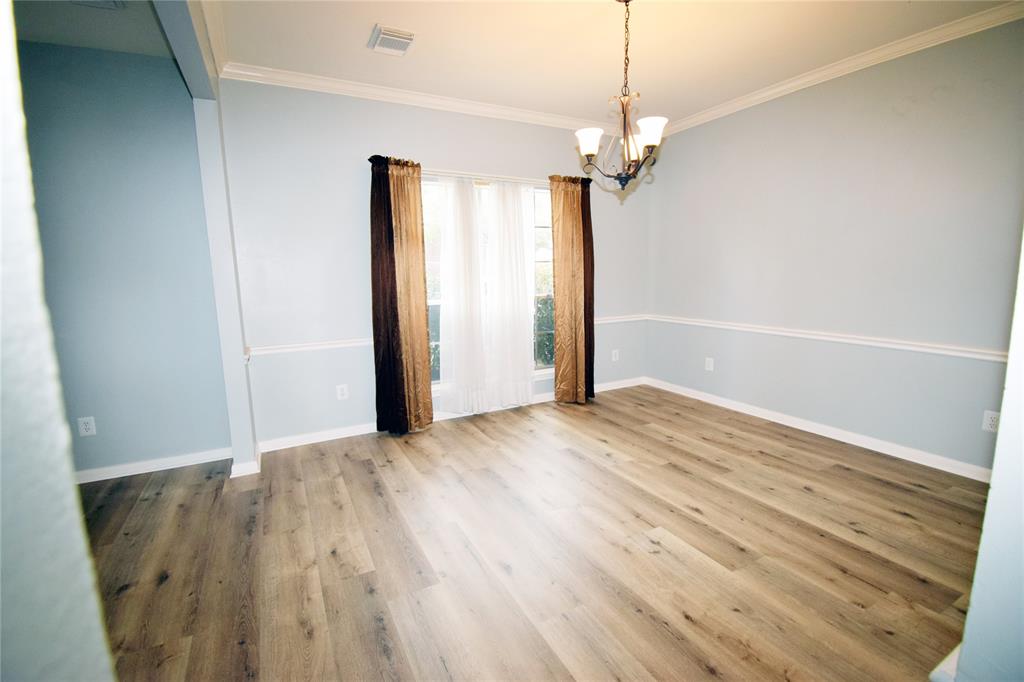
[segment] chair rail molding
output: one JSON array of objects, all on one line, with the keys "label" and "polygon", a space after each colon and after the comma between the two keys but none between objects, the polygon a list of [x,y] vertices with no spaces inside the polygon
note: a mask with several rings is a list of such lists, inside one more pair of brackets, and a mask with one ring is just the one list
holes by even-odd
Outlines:
[{"label": "chair rail molding", "polygon": [[644,317],[647,321],[721,329],[733,331],[780,336],[820,341],[940,355],[977,360],[1002,363],[1007,362],[1007,351],[1000,350],[927,342],[868,336],[844,333],[809,330],[712,320],[651,314]]},{"label": "chair rail molding", "polygon": [[[639,322],[654,322],[721,329],[739,332],[762,334],[829,342],[939,355],[990,362],[1007,363],[1007,351],[949,344],[813,330],[694,318],[656,314],[632,314],[628,315],[595,317],[595,325],[602,325]],[[372,346],[372,338],[349,338],[312,342],[248,347],[249,357],[277,354]]]},{"label": "chair rail molding", "polygon": [[247,348],[247,353],[250,357],[254,356],[323,350],[372,346],[372,338],[350,338],[322,341],[288,344],[260,346],[251,346]]}]

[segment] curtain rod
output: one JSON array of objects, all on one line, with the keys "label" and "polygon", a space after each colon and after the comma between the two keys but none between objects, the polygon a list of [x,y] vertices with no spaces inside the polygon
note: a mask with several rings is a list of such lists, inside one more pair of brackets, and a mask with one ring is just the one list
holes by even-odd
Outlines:
[{"label": "curtain rod", "polygon": [[433,176],[452,177],[485,180],[512,182],[542,186],[547,187],[549,183],[548,179],[543,179],[496,175],[436,169],[422,168],[421,172],[423,176]]}]

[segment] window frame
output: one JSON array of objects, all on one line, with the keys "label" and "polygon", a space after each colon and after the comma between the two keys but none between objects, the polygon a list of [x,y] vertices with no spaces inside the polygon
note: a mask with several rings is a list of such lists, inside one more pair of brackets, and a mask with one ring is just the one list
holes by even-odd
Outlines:
[{"label": "window frame", "polygon": [[[534,205],[533,213],[534,217],[534,224],[532,229],[534,237],[534,256],[533,260],[535,283],[536,286],[536,267],[538,263],[551,263],[552,269],[552,291],[550,295],[552,299],[552,331],[539,332],[537,328],[537,302],[540,298],[549,296],[549,294],[539,294],[535,288],[533,301],[534,309],[534,324],[533,333],[535,353],[534,358],[535,362],[534,377],[538,379],[550,378],[554,376],[554,359],[551,365],[537,366],[536,346],[539,334],[546,333],[554,334],[553,307],[554,303],[553,284],[553,252],[551,260],[545,261],[536,260],[536,230],[543,229],[553,231],[553,225],[541,225],[536,218],[536,196],[538,192],[546,192],[550,203],[550,187],[533,185]],[[553,251],[553,238],[552,240],[552,253]]]}]

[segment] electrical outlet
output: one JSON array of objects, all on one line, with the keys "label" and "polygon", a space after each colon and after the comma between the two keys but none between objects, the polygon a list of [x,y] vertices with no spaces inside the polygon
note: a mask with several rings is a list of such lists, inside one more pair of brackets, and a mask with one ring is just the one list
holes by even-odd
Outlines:
[{"label": "electrical outlet", "polygon": [[336,385],[336,396],[339,401],[343,400],[347,400],[349,397],[348,387],[347,384]]},{"label": "electrical outlet", "polygon": [[614,362],[618,362],[620,357],[619,353],[619,349],[613,349],[611,353],[611,361]]},{"label": "electrical outlet", "polygon": [[708,357],[705,358],[704,367],[705,371],[712,372],[714,371],[714,358]]},{"label": "electrical outlet", "polygon": [[94,418],[93,416],[78,418],[77,420],[78,432],[80,437],[95,436],[97,432]]},{"label": "electrical outlet", "polygon": [[982,425],[982,430],[990,432],[998,432],[1000,413],[986,410],[983,414]]}]

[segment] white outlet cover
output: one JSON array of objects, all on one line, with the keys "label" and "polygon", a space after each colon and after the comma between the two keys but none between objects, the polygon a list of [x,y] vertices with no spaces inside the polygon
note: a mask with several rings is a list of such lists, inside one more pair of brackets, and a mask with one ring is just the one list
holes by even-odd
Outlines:
[{"label": "white outlet cover", "polygon": [[91,417],[83,417],[77,419],[78,432],[81,437],[96,436],[96,426],[94,417],[90,416]]},{"label": "white outlet cover", "polygon": [[611,354],[611,358],[612,362],[618,362],[620,357],[619,353],[619,349],[614,349]]},{"label": "white outlet cover", "polygon": [[704,367],[706,371],[713,372],[714,370],[714,358],[706,357],[705,360]]},{"label": "white outlet cover", "polygon": [[348,388],[347,384],[336,385],[336,394],[337,400],[347,400],[349,396]]},{"label": "white outlet cover", "polygon": [[985,410],[983,414],[982,425],[982,430],[990,432],[997,432],[999,427],[1000,413],[998,412]]}]

